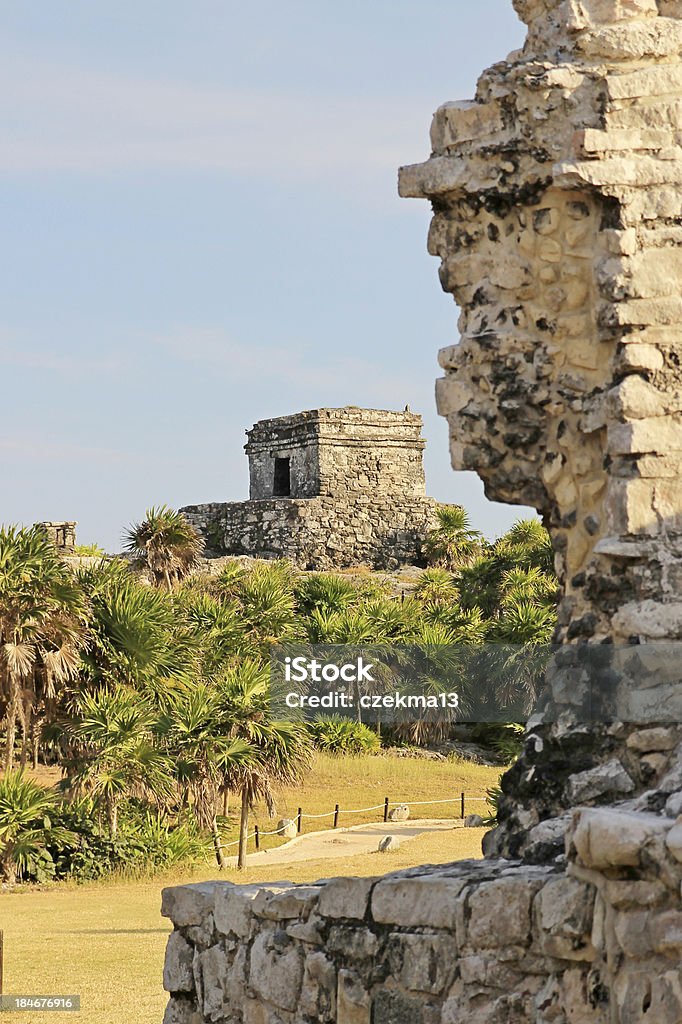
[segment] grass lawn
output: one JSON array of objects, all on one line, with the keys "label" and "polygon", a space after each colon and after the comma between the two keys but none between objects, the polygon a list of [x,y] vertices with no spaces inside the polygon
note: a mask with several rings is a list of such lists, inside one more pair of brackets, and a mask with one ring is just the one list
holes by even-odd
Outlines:
[{"label": "grass lawn", "polygon": [[[209,861],[148,880],[113,880],[87,885],[60,884],[41,891],[24,890],[0,896],[0,926],[5,936],[5,992],[11,994],[81,994],[81,1019],[88,1024],[161,1024],[166,997],[161,988],[161,973],[169,923],[160,916],[160,891],[163,886],[217,878],[217,867]],[[471,764],[374,756],[344,758],[318,755],[302,787],[279,792],[278,813],[293,818],[299,805],[304,809],[304,831],[313,831],[329,825],[332,819],[305,822],[305,813],[318,814],[332,809],[337,802],[344,808],[381,804],[386,795],[392,802],[443,799],[464,792],[471,796],[484,796],[487,788],[497,783],[500,771]],[[382,855],[378,853],[284,865],[259,865],[242,872],[227,870],[221,877],[232,882],[309,881],[336,875],[374,875],[423,863],[439,863],[480,856],[481,829],[458,829],[451,832],[426,834],[406,842],[392,854]],[[458,803],[413,808],[413,817],[458,817]],[[341,826],[379,819],[380,811],[359,815],[340,815]],[[46,1013],[24,1013],[21,1017],[22,1024],[42,1024],[53,1019]],[[254,817],[265,830],[273,826],[261,807]],[[485,804],[472,802],[470,809],[480,811]]]}]

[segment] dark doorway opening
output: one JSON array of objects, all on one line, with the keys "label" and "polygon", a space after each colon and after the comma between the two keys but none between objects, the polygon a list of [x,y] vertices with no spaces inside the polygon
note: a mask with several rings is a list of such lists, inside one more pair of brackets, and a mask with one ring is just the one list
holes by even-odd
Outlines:
[{"label": "dark doorway opening", "polygon": [[274,483],[273,492],[274,496],[291,496],[290,458],[275,458],[274,469]]}]

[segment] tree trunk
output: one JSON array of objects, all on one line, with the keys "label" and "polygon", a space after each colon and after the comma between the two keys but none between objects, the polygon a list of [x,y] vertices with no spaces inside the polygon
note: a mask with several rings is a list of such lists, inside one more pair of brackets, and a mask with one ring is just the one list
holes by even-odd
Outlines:
[{"label": "tree trunk", "polygon": [[10,697],[7,712],[6,743],[5,758],[5,770],[11,770],[13,764],[14,754],[14,747],[16,736],[16,726],[19,695],[18,682],[11,674],[9,679],[10,687]]},{"label": "tree trunk", "polygon": [[115,839],[117,834],[118,824],[118,806],[115,798],[109,797],[107,800],[107,820],[111,839]]},{"label": "tree trunk", "polygon": [[34,771],[38,769],[39,765],[39,759],[40,743],[42,728],[42,722],[38,719],[34,719],[32,737],[32,762]]},{"label": "tree trunk", "polygon": [[248,831],[249,796],[246,786],[242,791],[241,798],[241,807],[240,826],[239,841],[238,860],[237,869],[244,869],[246,865],[246,859]]},{"label": "tree trunk", "polygon": [[222,816],[226,818],[228,816],[229,804],[229,791],[226,786],[223,791],[223,801]]},{"label": "tree trunk", "polygon": [[20,758],[20,766],[23,770],[28,763],[28,759],[31,742],[32,720],[32,703],[27,701],[23,711],[23,719],[22,742]]},{"label": "tree trunk", "polygon": [[211,830],[216,858],[220,871],[224,870],[226,866],[226,860],[223,853],[221,842],[221,838],[218,830],[216,817],[214,817],[212,823]]},{"label": "tree trunk", "polygon": [[15,884],[17,879],[17,870],[16,863],[14,860],[12,849],[6,849],[3,855],[1,866],[2,870],[2,877],[4,882],[11,886]]}]

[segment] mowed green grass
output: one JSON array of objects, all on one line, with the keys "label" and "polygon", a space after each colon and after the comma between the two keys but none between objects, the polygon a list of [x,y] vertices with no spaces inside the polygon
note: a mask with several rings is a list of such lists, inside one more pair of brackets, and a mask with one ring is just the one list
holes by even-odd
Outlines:
[{"label": "mowed green grass", "polygon": [[[64,884],[38,891],[28,889],[0,896],[0,924],[5,936],[5,992],[13,994],[81,994],[82,1010],[78,1019],[90,1024],[161,1024],[166,998],[161,985],[164,951],[170,924],[160,916],[160,891],[163,886],[219,878],[215,864],[187,866],[143,881],[115,880],[80,886]],[[280,813],[286,814],[300,806],[316,814],[337,802],[356,807],[382,802],[384,795],[396,800],[439,799],[462,791],[481,794],[499,778],[499,770],[463,764],[380,757],[332,758],[319,755],[302,788],[280,793]],[[220,877],[233,882],[308,881],[339,875],[375,875],[424,863],[441,863],[479,856],[483,829],[455,829],[442,833],[430,833],[406,842],[395,852],[386,856],[376,853],[287,865],[259,865],[242,872],[227,870]],[[455,817],[455,806],[422,807],[420,816]],[[32,1012],[20,1015],[24,1024],[40,1024],[54,1020],[51,1014]],[[378,817],[370,814],[341,820],[342,825]]]}]

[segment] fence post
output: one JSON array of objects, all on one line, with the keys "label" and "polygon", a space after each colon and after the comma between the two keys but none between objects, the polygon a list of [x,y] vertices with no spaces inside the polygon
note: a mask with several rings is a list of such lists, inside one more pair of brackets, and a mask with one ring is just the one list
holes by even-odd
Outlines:
[{"label": "fence post", "polygon": [[338,824],[339,810],[339,805],[338,802],[335,806],[334,816],[333,821],[333,828],[336,829]]},{"label": "fence post", "polygon": [[300,834],[302,830],[302,808],[299,806],[297,816],[297,833]]},{"label": "fence post", "polygon": [[388,822],[389,808],[389,798],[385,796],[384,807],[384,819],[383,817],[384,822]]},{"label": "fence post", "polygon": [[257,852],[260,848],[260,842],[259,827],[256,823],[254,832],[255,838],[255,846]]},{"label": "fence post", "polygon": [[461,794],[461,816],[462,820],[464,819],[465,815],[465,794],[463,791]]}]

